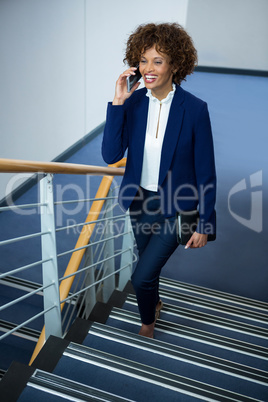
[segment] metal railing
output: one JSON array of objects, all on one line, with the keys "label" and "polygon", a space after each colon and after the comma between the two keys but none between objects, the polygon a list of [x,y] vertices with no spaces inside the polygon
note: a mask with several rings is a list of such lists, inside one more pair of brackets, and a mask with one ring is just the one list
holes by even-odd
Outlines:
[{"label": "metal railing", "polygon": [[[5,228],[1,230],[3,239],[0,242],[0,251],[8,245],[10,251],[16,244],[20,243],[31,248],[33,243],[40,242],[40,258],[20,266],[1,268],[0,281],[2,285],[7,277],[24,275],[27,270],[41,271],[42,284],[31,291],[26,292],[13,300],[9,300],[0,307],[0,312],[5,313],[9,308],[17,309],[18,305],[38,295],[43,297],[43,305],[36,314],[19,322],[19,317],[14,327],[10,330],[1,329],[3,333],[0,337],[0,341],[37,320],[43,320],[45,324],[31,360],[30,365],[42,347],[45,341],[50,335],[61,336],[67,331],[76,316],[88,318],[97,300],[107,302],[115,288],[122,290],[130,277],[135,257],[133,253],[133,237],[129,215],[122,212],[117,205],[116,196],[117,187],[113,186],[113,176],[123,175],[124,169],[119,168],[125,165],[125,159],[107,168],[63,163],[45,163],[8,160],[0,159],[0,172],[40,172],[45,173],[44,177],[39,181],[40,199],[38,203],[15,205],[0,208],[0,212],[10,212],[16,209],[24,210],[35,208],[39,209],[40,227],[35,233],[29,233],[9,238],[3,238]],[[54,200],[53,181],[53,173],[104,175],[95,198],[91,199],[62,201]],[[92,205],[85,221],[68,225],[56,227],[55,222],[55,207],[76,202],[88,202]],[[74,248],[57,253],[57,234],[81,228],[77,242]],[[61,259],[70,256],[70,260],[63,276],[59,275],[58,264]],[[16,233],[15,226],[11,233]]]}]

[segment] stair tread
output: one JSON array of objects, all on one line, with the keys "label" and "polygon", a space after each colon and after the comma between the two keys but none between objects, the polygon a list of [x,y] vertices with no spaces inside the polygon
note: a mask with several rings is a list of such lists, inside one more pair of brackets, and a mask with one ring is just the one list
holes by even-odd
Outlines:
[{"label": "stair tread", "polygon": [[[250,400],[255,395],[263,396],[267,387],[258,385],[259,387],[251,386],[249,390],[247,385],[245,385],[246,395],[241,392],[242,396],[239,396],[240,392],[231,391],[180,375],[144,364],[135,362],[124,358],[83,346],[71,343],[65,351],[61,360],[56,368],[57,374],[62,372],[74,380],[78,378],[83,381],[93,381],[91,374],[94,372],[95,377],[100,376],[108,381],[117,382],[119,374],[124,376],[124,381],[129,384],[130,381],[133,387],[137,381],[142,381],[143,385],[148,383],[157,385],[158,389],[162,388],[165,389],[165,399],[168,398],[166,394],[168,388],[173,396],[174,392],[191,394],[194,396],[200,396],[206,398],[215,398],[212,400],[228,401],[235,397],[235,400],[239,400],[243,401]],[[113,380],[108,379],[108,374],[104,377],[104,370],[108,370],[110,378],[112,372]],[[69,364],[73,367],[71,371],[67,368]],[[83,373],[87,373],[86,377]],[[174,400],[172,396],[170,400]]]},{"label": "stair tread", "polygon": [[92,387],[86,385],[51,373],[47,373],[41,370],[36,370],[28,382],[26,388],[19,398],[19,402],[27,402],[33,398],[41,402],[54,401],[57,395],[60,401],[65,400],[75,400],[72,398],[79,398],[78,400],[94,401],[117,402],[133,402],[127,398],[122,398],[114,394]]},{"label": "stair tread", "polygon": [[[91,365],[83,361],[75,360],[75,363],[71,357],[63,356],[55,370],[54,373],[84,384],[104,390],[118,395],[121,397],[127,397],[136,401],[137,394],[141,395],[138,390],[142,389],[143,399],[140,401],[146,401],[151,400],[152,396],[154,401],[161,402],[164,400],[168,400],[174,402],[178,401],[178,393],[174,391],[165,389],[158,384],[156,391],[153,387],[151,383],[145,382],[141,379],[133,375],[129,376],[122,375],[121,373],[116,373],[112,367],[108,370],[101,366],[95,364]],[[72,370],[68,370],[69,365],[72,365]],[[189,397],[189,402],[193,399]]]},{"label": "stair tread", "polygon": [[[179,314],[175,315],[166,312],[164,308],[161,312],[160,317],[157,321],[155,328],[155,331],[164,330],[172,331],[178,329],[194,333],[199,335],[203,338],[205,336],[209,338],[222,339],[226,338],[236,344],[242,342],[248,343],[254,345],[258,348],[263,348],[267,353],[268,341],[268,337],[262,336],[258,336],[253,332],[245,331],[242,326],[240,331],[239,327],[233,328],[225,325],[221,325],[221,323],[206,321],[203,317],[189,315],[184,312],[180,312]],[[133,320],[136,325],[140,325],[140,318],[137,307],[134,305],[124,305],[121,309],[117,308],[113,308],[109,317],[112,318],[117,317],[120,319]]]},{"label": "stair tread", "polygon": [[[155,329],[156,339],[149,340],[135,334],[140,323],[135,296],[131,295],[122,298],[123,308],[113,307],[101,303],[95,312],[94,319],[104,310],[106,318],[110,314],[106,324],[92,323],[84,325],[89,327],[89,333],[86,338],[78,337],[84,345],[73,344],[70,331],[70,343],[55,367],[54,374],[62,377],[62,382],[75,381],[81,387],[94,387],[120,395],[118,400],[129,397],[135,401],[135,390],[142,385],[144,392],[144,401],[150,400],[153,389],[154,401],[175,401],[182,397],[185,402],[198,399],[226,401],[233,400],[242,401],[264,400],[268,375],[266,370],[268,353],[267,344],[267,315],[265,303],[235,296],[212,290],[167,279],[162,277],[160,294],[164,301],[164,307]],[[40,380],[34,379],[20,400],[27,400],[27,396]],[[39,400],[48,395],[51,389],[40,394]],[[118,302],[118,296],[110,303]],[[72,389],[71,384],[66,387]],[[65,398],[62,392],[61,399]],[[23,286],[28,286],[24,281]],[[128,393],[131,388],[133,393]]]},{"label": "stair tread", "polygon": [[[224,313],[228,315],[244,318],[255,321],[262,322],[268,326],[268,306],[266,310],[256,308],[252,306],[246,305],[242,305],[233,301],[225,300],[216,300],[207,295],[199,295],[187,294],[180,291],[174,291],[169,289],[165,289],[160,286],[160,293],[161,297],[167,300],[171,300],[176,305],[177,303],[190,305],[192,308],[197,307],[215,311],[218,313]],[[131,298],[132,294],[128,296]]]},{"label": "stair tread", "polygon": [[178,290],[197,295],[201,295],[205,297],[232,303],[250,308],[258,309],[267,313],[268,309],[268,303],[260,300],[254,299],[249,298],[234,294],[213,289],[180,281],[164,277],[160,277],[160,286]]},{"label": "stair tread", "polygon": [[[220,357],[226,358],[226,355],[235,353],[238,359],[238,362],[243,362],[244,358],[249,359],[253,357],[252,361],[260,364],[260,368],[262,368],[264,363],[267,359],[268,355],[268,349],[264,347],[246,342],[212,333],[202,330],[172,322],[165,321],[161,319],[157,321],[155,329],[155,338],[161,340],[166,340],[170,343],[180,343],[180,345],[197,350],[203,351],[209,354],[215,354]],[[122,309],[114,308],[106,324],[132,332],[138,332],[136,327],[140,327],[140,321],[139,314]]]},{"label": "stair tread", "polygon": [[[217,328],[226,333],[227,336],[239,336],[243,337],[243,335],[261,338],[258,342],[266,344],[268,339],[268,328],[263,327],[263,324],[249,322],[248,320],[240,320],[221,315],[195,309],[191,309],[181,306],[175,306],[168,303],[167,304],[163,298],[164,304],[163,308],[161,311],[161,317],[163,317],[167,320],[180,323],[188,320],[194,322],[194,326],[202,328],[209,325],[211,331],[217,332]],[[123,307],[127,310],[135,312],[138,311],[136,298],[132,297],[128,297]],[[231,335],[227,335],[229,331]]]},{"label": "stair tread", "polygon": [[[140,350],[148,352],[158,357],[167,359],[173,366],[182,362],[218,372],[223,372],[226,374],[239,377],[243,377],[250,380],[259,382],[266,383],[268,379],[268,371],[260,370],[223,359],[193,350],[181,347],[181,346],[164,342],[154,339],[150,339],[125,331],[110,326],[97,323],[93,323],[90,328],[88,335],[84,340],[83,345],[93,347],[92,345],[96,345],[103,350],[105,341],[108,348],[106,351],[110,348],[114,349],[124,357],[124,352],[131,350],[135,361],[135,356]],[[116,345],[116,347],[110,345]]]}]

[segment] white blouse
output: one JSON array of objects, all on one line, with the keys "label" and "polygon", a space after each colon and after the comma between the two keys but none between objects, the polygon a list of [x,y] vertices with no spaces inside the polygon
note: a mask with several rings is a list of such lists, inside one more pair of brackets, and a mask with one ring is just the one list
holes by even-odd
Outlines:
[{"label": "white blouse", "polygon": [[165,132],[172,100],[177,86],[173,83],[172,85],[173,89],[169,93],[166,98],[160,101],[155,97],[152,94],[149,88],[146,95],[149,97],[149,107],[148,112],[146,133],[144,149],[143,161],[141,177],[140,186],[148,190],[157,192],[158,188],[158,182],[162,148]]}]

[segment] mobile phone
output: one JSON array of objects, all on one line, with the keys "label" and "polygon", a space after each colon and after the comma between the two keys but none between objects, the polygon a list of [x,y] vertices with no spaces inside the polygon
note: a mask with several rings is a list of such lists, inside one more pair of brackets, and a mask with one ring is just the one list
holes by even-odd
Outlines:
[{"label": "mobile phone", "polygon": [[137,69],[136,71],[135,69],[135,75],[131,75],[128,77],[127,78],[127,91],[130,92],[133,87],[135,84],[135,83],[139,81],[142,76],[139,70],[139,67],[137,66],[136,65]]}]

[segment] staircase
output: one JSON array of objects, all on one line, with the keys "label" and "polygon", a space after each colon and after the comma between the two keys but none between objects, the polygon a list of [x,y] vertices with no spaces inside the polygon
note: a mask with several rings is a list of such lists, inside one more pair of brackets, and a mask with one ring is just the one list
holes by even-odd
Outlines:
[{"label": "staircase", "polygon": [[131,284],[127,284],[124,292],[114,291],[108,303],[97,302],[88,321],[78,317],[64,339],[50,337],[31,367],[14,362],[0,382],[1,401],[6,402],[18,401],[22,402],[39,401],[127,401],[148,402],[199,401],[268,401],[268,369],[267,329],[268,325],[267,304],[262,302],[175,281],[162,277],[160,293],[164,306],[155,329],[155,339],[149,339],[137,335],[140,325],[140,321],[136,301]]}]

